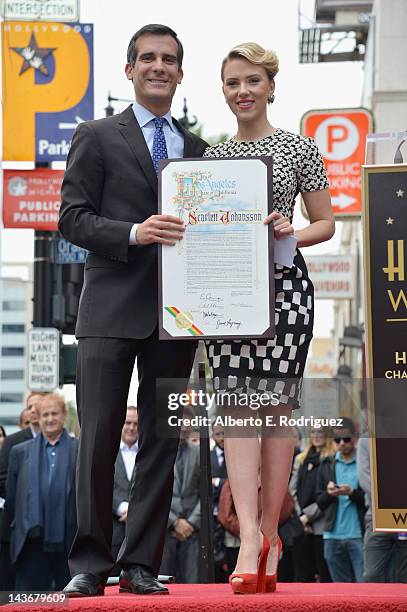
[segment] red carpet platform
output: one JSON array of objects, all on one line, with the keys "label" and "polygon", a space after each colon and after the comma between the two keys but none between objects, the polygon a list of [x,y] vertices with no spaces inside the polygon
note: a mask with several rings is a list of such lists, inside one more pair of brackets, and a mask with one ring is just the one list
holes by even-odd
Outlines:
[{"label": "red carpet platform", "polygon": [[260,610],[274,612],[382,612],[407,612],[407,585],[397,584],[298,584],[284,583],[278,585],[277,593],[252,595],[233,595],[228,585],[169,585],[170,595],[156,596],[138,596],[118,593],[118,587],[109,587],[104,597],[77,599],[70,600],[68,604],[39,606],[34,605],[18,606],[7,606],[6,610],[33,612],[61,612],[65,610],[93,612],[136,612],[147,609],[156,612],[177,612],[181,611],[202,612],[252,612]]}]

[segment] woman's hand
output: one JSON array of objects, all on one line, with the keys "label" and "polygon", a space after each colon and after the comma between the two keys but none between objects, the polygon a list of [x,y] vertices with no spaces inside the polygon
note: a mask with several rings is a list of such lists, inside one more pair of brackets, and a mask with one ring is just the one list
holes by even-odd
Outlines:
[{"label": "woman's hand", "polygon": [[293,234],[294,232],[294,228],[291,224],[290,220],[281,213],[274,211],[269,215],[268,215],[264,221],[264,225],[273,222],[274,226],[274,235],[277,240],[281,238],[281,236]]}]

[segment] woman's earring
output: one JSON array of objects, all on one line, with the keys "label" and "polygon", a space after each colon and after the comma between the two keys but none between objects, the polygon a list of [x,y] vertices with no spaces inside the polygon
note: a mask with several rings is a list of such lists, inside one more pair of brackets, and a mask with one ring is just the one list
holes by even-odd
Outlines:
[{"label": "woman's earring", "polygon": [[268,103],[271,104],[273,103],[275,99],[275,95],[273,94],[269,96],[268,99]]}]

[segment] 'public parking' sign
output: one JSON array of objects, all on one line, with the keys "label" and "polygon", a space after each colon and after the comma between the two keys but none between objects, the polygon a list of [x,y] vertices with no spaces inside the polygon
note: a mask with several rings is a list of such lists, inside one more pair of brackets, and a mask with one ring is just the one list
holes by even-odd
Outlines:
[{"label": "'public parking' sign", "polygon": [[314,139],[322,155],[326,168],[333,209],[335,217],[360,216],[362,208],[362,185],[361,168],[364,163],[365,156],[366,136],[373,128],[373,119],[369,110],[362,108],[349,109],[313,110],[305,113],[301,121],[301,133]]}]

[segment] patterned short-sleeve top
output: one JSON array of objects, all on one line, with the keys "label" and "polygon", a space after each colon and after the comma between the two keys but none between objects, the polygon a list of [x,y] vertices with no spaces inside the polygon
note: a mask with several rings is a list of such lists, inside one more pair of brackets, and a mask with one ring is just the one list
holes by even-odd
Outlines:
[{"label": "patterned short-sleeve top", "polygon": [[308,192],[322,190],[329,186],[323,161],[320,153],[314,141],[310,138],[288,132],[278,128],[272,135],[256,141],[237,141],[232,139],[206,149],[203,157],[222,157],[273,156],[273,209],[292,220],[296,195],[301,192]]}]

